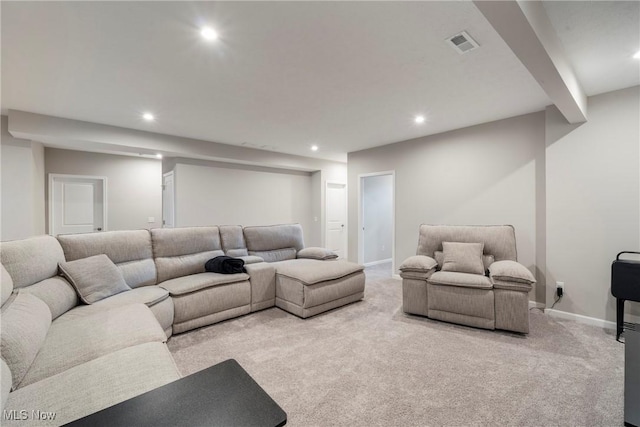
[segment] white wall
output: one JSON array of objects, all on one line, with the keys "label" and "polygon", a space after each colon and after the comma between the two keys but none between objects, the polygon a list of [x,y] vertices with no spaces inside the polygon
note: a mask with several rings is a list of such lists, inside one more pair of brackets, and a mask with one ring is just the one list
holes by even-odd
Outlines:
[{"label": "white wall", "polygon": [[392,175],[377,175],[363,178],[361,189],[362,189],[363,233],[363,241],[364,245],[363,252],[365,264],[383,260],[391,259],[392,253],[393,205],[393,179]]},{"label": "white wall", "polygon": [[[148,158],[96,153],[50,148],[45,148],[45,171],[47,175],[51,173],[61,174],[107,176],[107,202],[108,230],[118,230],[152,228],[160,227],[162,218],[162,164],[160,160]],[[149,217],[153,217],[155,221],[151,223],[147,222]]]},{"label": "white wall", "polygon": [[1,116],[1,205],[0,240],[9,240],[20,239],[45,233],[44,199],[44,147],[39,143],[13,138],[7,131],[7,116]]},{"label": "white wall", "polygon": [[[581,125],[568,125],[555,107],[549,107],[546,112],[547,226],[547,301],[553,301],[556,281],[565,281],[565,295],[555,308],[559,310],[615,322],[615,301],[610,292],[611,263],[618,252],[625,250],[640,251],[640,88],[636,87],[608,93],[589,98],[589,121]],[[627,306],[634,307],[633,314],[640,315],[640,303],[629,302]]]},{"label": "white wall", "polygon": [[176,226],[221,225],[227,224],[248,225],[264,225],[288,223],[301,223],[305,232],[305,244],[310,247],[319,245],[317,232],[309,232],[313,227],[312,185],[313,181],[311,173],[213,162],[179,160],[175,165],[176,217]]},{"label": "white wall", "polygon": [[[539,164],[544,162],[544,111],[362,151],[349,153],[348,168],[350,190],[357,187],[358,174],[395,170],[395,200],[396,206],[395,265],[399,266],[404,259],[416,253],[419,224],[511,224],[515,226],[519,261],[539,276],[540,272],[536,270],[537,244],[537,201],[540,195],[537,187],[544,184],[543,168]],[[349,260],[357,260],[358,246],[357,193],[349,191]],[[544,286],[540,286],[532,297],[544,302]]]}]

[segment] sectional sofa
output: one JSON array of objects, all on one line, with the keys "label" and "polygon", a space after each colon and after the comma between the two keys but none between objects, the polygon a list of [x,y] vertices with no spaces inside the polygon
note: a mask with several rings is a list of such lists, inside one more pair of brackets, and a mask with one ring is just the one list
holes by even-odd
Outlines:
[{"label": "sectional sofa", "polygon": [[[338,259],[331,251],[320,248],[305,248],[300,224],[256,227],[222,226],[124,231],[58,236],[40,236],[19,241],[3,242],[0,247],[2,298],[1,360],[2,425],[61,425],[178,379],[180,375],[165,343],[171,335],[275,306],[304,318],[363,299],[365,278],[362,266]],[[224,254],[245,259],[246,273],[224,274],[205,272],[204,265],[208,259]]]}]

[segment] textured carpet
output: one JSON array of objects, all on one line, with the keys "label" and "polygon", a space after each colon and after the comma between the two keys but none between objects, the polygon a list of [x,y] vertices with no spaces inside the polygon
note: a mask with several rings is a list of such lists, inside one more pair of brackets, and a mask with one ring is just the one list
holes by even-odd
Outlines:
[{"label": "textured carpet", "polygon": [[273,308],[172,337],[168,344],[182,374],[187,375],[229,358],[235,358],[288,414],[288,426],[451,425],[511,425],[614,426],[623,424],[623,402],[624,346],[616,341],[612,332],[570,321],[559,321],[534,310],[530,312],[531,333],[527,336],[497,331],[487,331],[405,315],[402,311],[401,283],[381,268],[367,269],[365,300],[304,320]]}]

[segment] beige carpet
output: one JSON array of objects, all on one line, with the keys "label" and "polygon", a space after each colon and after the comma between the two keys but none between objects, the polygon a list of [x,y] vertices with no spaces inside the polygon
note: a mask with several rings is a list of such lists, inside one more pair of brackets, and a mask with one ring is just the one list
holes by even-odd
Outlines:
[{"label": "beige carpet", "polygon": [[401,281],[392,279],[381,267],[367,270],[366,294],[363,301],[304,320],[276,308],[270,309],[172,337],[168,344],[183,375],[192,373],[229,358],[235,358],[287,413],[289,426],[453,425],[614,426],[623,424],[623,404],[624,346],[616,341],[612,332],[570,321],[559,321],[531,310],[531,333],[526,336],[497,331],[486,331],[405,315],[401,309]]}]

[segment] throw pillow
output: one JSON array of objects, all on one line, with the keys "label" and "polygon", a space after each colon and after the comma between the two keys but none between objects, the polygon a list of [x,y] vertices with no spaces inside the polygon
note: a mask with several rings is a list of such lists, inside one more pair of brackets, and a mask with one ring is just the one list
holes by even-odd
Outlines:
[{"label": "throw pillow", "polygon": [[[483,254],[482,258],[485,271],[486,272],[489,268],[490,265],[495,262],[495,260],[494,256],[489,254],[490,255]],[[441,251],[435,251],[435,258],[437,262],[440,267],[443,265],[444,261],[444,253]]]},{"label": "throw pillow", "polygon": [[65,276],[75,289],[81,300],[87,304],[91,304],[108,297],[131,289],[126,283],[120,269],[104,254],[94,256],[59,264],[60,272]]},{"label": "throw pillow", "polygon": [[334,259],[339,257],[335,252],[328,249],[323,248],[319,247],[307,247],[297,252],[297,258],[303,258],[323,260]]},{"label": "throw pillow", "polygon": [[475,274],[484,274],[484,266],[482,258],[484,243],[479,243],[443,242],[443,247],[444,259],[441,271],[446,271]]}]

